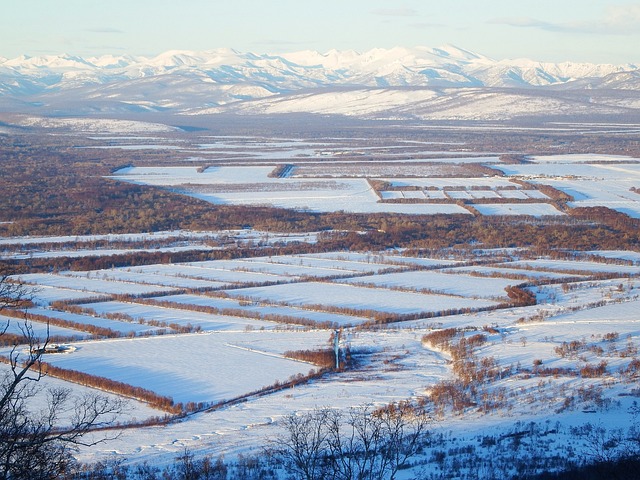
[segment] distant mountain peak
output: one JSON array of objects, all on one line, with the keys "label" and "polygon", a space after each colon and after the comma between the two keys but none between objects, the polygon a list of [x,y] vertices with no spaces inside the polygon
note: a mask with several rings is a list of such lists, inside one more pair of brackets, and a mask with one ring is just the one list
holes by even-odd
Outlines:
[{"label": "distant mountain peak", "polygon": [[[91,111],[120,111],[139,107],[143,101],[147,110],[187,112],[239,105],[253,100],[267,102],[271,97],[313,91],[329,92],[343,89],[408,88],[476,88],[489,87],[537,89],[544,87],[567,90],[588,88],[639,90],[638,66],[582,63],[576,62],[551,63],[525,59],[497,61],[478,53],[450,44],[433,48],[424,46],[411,47],[375,48],[362,52],[332,49],[324,53],[308,50],[279,54],[244,53],[230,48],[220,48],[203,51],[171,50],[152,57],[124,55],[106,55],[84,58],[69,54],[32,57],[25,55],[11,59],[0,58],[0,104],[13,101],[15,105],[49,105],[59,101],[59,112],[68,113],[69,103]],[[362,94],[354,102],[362,102],[366,95]],[[412,97],[407,93],[406,100],[410,104]],[[73,91],[73,98],[64,96]],[[630,71],[635,75],[621,75]]]}]

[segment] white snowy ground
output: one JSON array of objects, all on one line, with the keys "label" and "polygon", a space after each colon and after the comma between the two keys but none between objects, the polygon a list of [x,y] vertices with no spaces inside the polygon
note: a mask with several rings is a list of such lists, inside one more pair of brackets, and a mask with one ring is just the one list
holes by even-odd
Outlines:
[{"label": "white snowy ground", "polygon": [[625,213],[634,218],[640,218],[640,195],[630,189],[638,187],[640,180],[640,159],[629,157],[592,154],[594,155],[574,155],[540,156],[533,157],[534,164],[500,165],[496,166],[508,176],[521,178],[530,182],[550,185],[573,196],[574,200],[568,204],[572,207],[585,207],[604,206]]},{"label": "white snowy ground", "polygon": [[177,402],[214,402],[229,400],[300,374],[306,375],[315,365],[282,357],[282,353],[291,349],[293,339],[297,349],[315,349],[328,343],[329,331],[293,332],[256,331],[252,332],[228,332],[157,336],[83,342],[72,344],[78,348],[71,354],[46,355],[46,361],[56,366],[101,376],[153,391],[161,395],[171,397]]},{"label": "white snowy ground", "polygon": [[[423,397],[434,383],[453,378],[449,354],[423,345],[422,336],[436,328],[473,329],[469,334],[485,333],[488,341],[477,350],[481,358],[494,358],[501,367],[532,368],[534,360],[541,360],[543,368],[576,368],[607,361],[607,374],[603,378],[510,376],[489,386],[512,393],[507,407],[483,415],[471,407],[461,416],[449,414],[433,428],[447,433],[461,445],[478,442],[474,435],[500,435],[513,430],[515,421],[560,422],[565,426],[594,422],[621,427],[628,423],[627,409],[635,397],[627,395],[639,387],[637,380],[624,383],[618,372],[634,358],[633,349],[640,347],[640,279],[640,266],[627,264],[637,258],[637,252],[600,252],[604,261],[535,259],[507,262],[505,256],[519,252],[507,249],[481,252],[484,262],[494,255],[498,265],[456,268],[456,259],[402,257],[396,252],[330,252],[321,254],[263,257],[253,259],[152,266],[91,272],[62,272],[53,279],[46,275],[27,277],[40,283],[90,281],[98,290],[119,292],[124,279],[147,288],[161,276],[188,283],[203,276],[216,285],[214,275],[230,275],[237,283],[256,278],[274,279],[274,275],[246,269],[290,269],[291,276],[276,275],[296,283],[232,289],[225,291],[231,298],[189,294],[165,295],[156,298],[190,306],[202,305],[357,325],[369,319],[323,312],[316,305],[405,313],[467,307],[474,308],[496,305],[489,298],[504,295],[504,287],[522,282],[499,274],[555,280],[559,283],[534,288],[539,305],[396,323],[370,330],[346,328],[341,339],[341,348],[349,347],[356,362],[354,369],[331,374],[296,387],[206,413],[200,413],[164,427],[149,427],[125,431],[119,439],[78,453],[81,460],[91,461],[116,455],[130,462],[169,463],[187,447],[196,454],[223,454],[230,460],[240,453],[258,452],[279,431],[278,418],[319,407],[345,408],[366,404],[384,405],[393,401]],[[56,365],[132,383],[183,402],[211,402],[234,398],[318,367],[281,357],[286,350],[329,348],[330,330],[300,328],[228,315],[209,315],[195,311],[112,301],[85,304],[99,315],[124,312],[133,318],[133,323],[37,308],[33,312],[140,334],[155,332],[145,320],[199,326],[203,333],[72,342],[77,350],[70,354],[46,356],[46,360]],[[299,276],[300,268],[352,275],[353,280],[377,284],[375,288],[352,285],[341,279],[332,282],[308,280]],[[600,385],[613,403],[604,409],[579,399],[578,389]],[[44,286],[50,300],[98,295],[76,286],[74,290]],[[586,345],[575,357],[560,357],[555,349],[576,339]],[[396,290],[382,287],[424,288],[446,292],[445,296]],[[565,395],[577,398],[574,408],[557,413]],[[605,272],[618,274],[618,279],[598,280],[583,276]],[[401,271],[410,265],[439,270]],[[558,448],[573,440],[566,435],[558,437]],[[585,279],[567,284],[570,276]],[[605,336],[615,334],[616,340],[607,341]],[[469,275],[474,271],[492,278]]]},{"label": "white snowy ground", "polygon": [[131,167],[117,171],[113,178],[130,182],[176,188],[182,192],[217,204],[258,205],[264,204],[280,207],[324,212],[343,211],[356,213],[385,212],[417,214],[454,213],[470,214],[467,210],[457,205],[447,204],[390,204],[378,203],[378,197],[365,178],[335,178],[331,179],[311,178],[282,179],[268,177],[276,165],[269,166],[227,166],[207,168],[204,172],[198,172],[198,167]]},{"label": "white snowy ground", "polygon": [[[268,176],[277,165],[240,165],[211,167],[201,170],[196,166],[156,167],[128,167],[115,173],[113,178],[129,182],[161,186],[217,204],[250,205],[265,205],[321,212],[343,211],[357,213],[388,212],[410,214],[470,214],[468,210],[459,205],[445,202],[446,195],[455,199],[540,200],[540,203],[483,203],[473,205],[482,215],[512,215],[555,216],[564,214],[555,208],[541,192],[521,187],[508,178],[492,177],[462,178],[433,178],[426,174],[421,178],[388,178],[383,174],[381,179],[400,189],[380,192],[383,200],[414,199],[418,203],[396,203],[380,202],[376,193],[366,179],[372,174],[357,175],[350,171],[325,177],[327,172],[282,178],[272,178]],[[575,201],[568,203],[572,207],[605,206],[628,214],[633,217],[640,217],[640,196],[631,189],[637,188],[640,177],[640,162],[631,156],[581,155],[536,156],[529,160],[533,163],[517,164],[500,164],[490,157],[477,157],[477,161],[501,170],[509,177],[552,186],[573,196]],[[463,165],[465,160],[452,158],[446,161],[451,165]],[[442,199],[444,203],[419,203],[424,199]],[[424,190],[402,190],[403,186],[419,187]]]}]

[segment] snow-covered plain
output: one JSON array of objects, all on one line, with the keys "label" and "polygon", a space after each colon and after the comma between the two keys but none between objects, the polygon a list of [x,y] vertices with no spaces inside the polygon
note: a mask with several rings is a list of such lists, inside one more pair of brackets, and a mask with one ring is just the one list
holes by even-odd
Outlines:
[{"label": "snow-covered plain", "polygon": [[295,305],[324,305],[341,308],[360,310],[371,310],[390,313],[413,314],[459,308],[479,308],[493,306],[496,302],[433,294],[424,294],[386,289],[361,287],[345,283],[327,283],[309,282],[286,285],[277,285],[266,287],[243,288],[226,291],[230,296],[238,298],[248,298],[256,301],[279,302]]},{"label": "snow-covered plain", "polygon": [[[228,290],[197,294],[166,291],[150,301],[168,301],[162,305],[106,298],[79,305],[95,311],[95,317],[34,307],[32,313],[110,328],[130,338],[68,342],[77,349],[66,355],[47,355],[46,360],[54,365],[112,378],[173,397],[176,402],[202,402],[206,404],[232,399],[290,377],[307,374],[315,365],[283,358],[284,351],[329,348],[332,329],[315,326],[329,322],[343,327],[341,348],[349,347],[357,365],[343,372],[327,374],[311,382],[206,413],[199,413],[161,428],[145,427],[125,431],[117,440],[78,453],[82,461],[115,456],[134,462],[146,461],[163,466],[187,448],[197,454],[223,454],[229,458],[256,451],[280,431],[279,420],[290,412],[301,412],[328,405],[341,409],[364,404],[384,405],[390,402],[423,397],[436,382],[453,379],[449,354],[422,342],[422,336],[440,328],[458,328],[484,334],[488,340],[476,351],[481,358],[493,359],[503,367],[529,369],[540,359],[544,368],[578,369],[607,360],[607,376],[593,379],[572,375],[528,379],[531,373],[515,374],[485,388],[507,391],[507,407],[483,415],[471,407],[459,415],[447,414],[446,422],[434,424],[433,430],[474,443],[482,436],[509,433],[515,420],[556,421],[568,427],[596,419],[619,426],[632,397],[626,397],[638,384],[617,377],[634,357],[633,348],[640,346],[640,322],[637,317],[640,284],[636,252],[586,252],[586,260],[577,255],[575,260],[519,259],[522,250],[481,251],[464,260],[483,260],[481,265],[457,267],[463,258],[406,257],[397,252],[331,252],[111,269],[92,272],[61,272],[54,277],[42,274],[26,277],[46,289],[65,291],[64,298],[81,298],[89,292],[45,286],[50,283],[95,281],[103,292],[120,292],[120,284],[140,285],[142,294],[149,286],[169,284],[176,289],[206,286]],[[362,327],[372,319],[330,311],[337,309],[399,314],[470,308],[470,313],[412,320],[370,330]],[[505,287],[542,279],[543,284],[531,288],[538,299],[537,305],[471,313],[507,301]],[[576,392],[593,384],[604,389],[604,395],[621,401],[621,405],[602,410]],[[585,342],[584,350],[577,357],[560,357],[556,352],[564,342]],[[564,398],[559,391],[577,398],[575,408],[556,414]],[[197,327],[200,333],[173,334],[170,325]],[[255,281],[283,280],[290,283],[255,287]],[[51,331],[64,336],[81,332],[61,327]],[[322,272],[337,274],[339,279],[317,281]],[[606,272],[617,277],[603,281],[591,276]],[[266,321],[268,315],[279,316],[285,323]],[[310,322],[305,325],[286,323],[293,318]],[[197,311],[202,306],[217,309],[220,313]],[[230,275],[225,282],[213,279],[216,275]],[[116,314],[127,316],[131,321],[116,320]],[[593,261],[591,255],[602,256],[602,262]],[[442,294],[417,293],[422,289]],[[233,288],[224,287],[233,278]]]},{"label": "snow-covered plain", "polygon": [[[321,212],[425,214],[463,214],[502,215],[559,216],[564,214],[547,194],[535,189],[536,184],[551,186],[572,196],[568,207],[605,206],[640,218],[640,196],[635,192],[640,178],[640,162],[631,156],[583,155],[537,156],[522,164],[504,164],[496,157],[442,157],[431,165],[414,163],[415,159],[408,160],[396,159],[393,164],[374,162],[372,157],[365,162],[315,163],[304,157],[288,158],[289,173],[280,178],[272,174],[281,163],[263,164],[242,164],[211,166],[205,161],[205,165],[177,166],[126,167],[114,173],[114,179],[163,187],[216,204],[247,205],[268,205],[284,208]],[[497,169],[494,176],[467,169],[473,164]],[[343,152],[352,155],[364,155],[366,151],[351,147]],[[372,185],[376,182],[390,186],[377,191]],[[508,177],[499,177],[501,171]]]},{"label": "snow-covered plain", "polygon": [[400,287],[411,290],[433,290],[438,292],[466,297],[472,297],[494,299],[506,299],[505,287],[517,283],[512,280],[501,278],[486,278],[464,275],[458,272],[451,274],[431,271],[407,272],[383,274],[368,278],[343,279],[339,282],[362,284],[385,287]]},{"label": "snow-covered plain", "polygon": [[587,207],[604,206],[621,212],[635,218],[640,218],[640,195],[634,191],[640,181],[640,159],[630,157],[592,154],[594,155],[566,155],[533,157],[535,163],[518,165],[503,165],[496,167],[511,177],[523,179],[529,182],[549,185],[572,196],[574,200],[567,204],[572,207]]},{"label": "snow-covered plain", "polygon": [[[297,344],[304,349],[310,349],[328,341],[329,332],[262,332],[258,333],[244,332],[240,334],[225,333],[172,336],[168,335],[129,339],[90,341],[78,345],[78,349],[72,354],[47,356],[47,361],[55,366],[90,373],[152,390],[164,396],[172,397],[176,402],[215,402],[231,399],[299,374],[306,374],[313,365],[284,358],[281,354],[290,349],[290,342],[294,335]],[[265,337],[269,339],[267,344],[261,341]]]}]

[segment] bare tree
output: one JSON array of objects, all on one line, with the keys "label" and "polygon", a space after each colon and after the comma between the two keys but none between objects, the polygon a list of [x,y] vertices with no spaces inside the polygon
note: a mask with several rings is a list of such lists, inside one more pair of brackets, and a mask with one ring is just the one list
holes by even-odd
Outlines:
[{"label": "bare tree", "polygon": [[375,410],[368,406],[355,407],[344,413],[334,410],[322,409],[300,415],[293,414],[286,417],[283,425],[286,433],[275,440],[274,456],[291,473],[306,480],[326,479],[345,480],[394,480],[400,468],[425,445],[428,439],[427,427],[431,418],[423,411],[407,403],[402,403]]},{"label": "bare tree", "polygon": [[10,267],[4,263],[0,263],[0,312],[6,308],[15,308],[21,305],[30,298],[30,290],[21,282],[14,279],[10,276],[14,273]]},{"label": "bare tree", "polygon": [[287,434],[275,439],[271,454],[292,473],[302,480],[317,480],[324,477],[326,470],[327,456],[326,443],[329,432],[328,428],[331,417],[329,409],[316,409],[316,410],[298,415],[293,414],[285,417],[282,424]]},{"label": "bare tree", "polygon": [[[44,390],[38,382],[44,377],[42,359],[49,336],[41,340],[36,336],[30,323],[26,321],[21,327],[23,343],[14,345],[7,356],[0,357],[1,362],[7,364],[0,379],[0,479],[29,479],[33,480],[57,478],[68,471],[74,462],[72,454],[77,447],[92,445],[105,441],[106,437],[87,439],[87,434],[97,428],[111,425],[124,408],[124,402],[101,394],[72,395],[70,389],[60,388]],[[10,278],[8,269],[0,264],[0,310],[21,307],[29,297],[29,291],[27,286]],[[36,396],[46,395],[45,407],[34,407]],[[8,321],[0,331],[0,335],[6,334],[9,325]]]}]

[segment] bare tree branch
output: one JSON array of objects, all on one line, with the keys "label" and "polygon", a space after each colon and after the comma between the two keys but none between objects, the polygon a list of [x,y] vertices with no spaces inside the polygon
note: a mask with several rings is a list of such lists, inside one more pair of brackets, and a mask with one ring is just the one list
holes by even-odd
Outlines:
[{"label": "bare tree branch", "polygon": [[[14,346],[3,361],[8,364],[4,375],[0,377],[0,480],[43,479],[60,478],[66,475],[74,465],[73,452],[80,446],[91,446],[117,436],[117,431],[112,435],[89,438],[88,434],[97,428],[111,426],[126,405],[124,400],[93,393],[74,398],[70,389],[61,388],[47,390],[46,408],[35,412],[28,407],[36,395],[43,395],[44,391],[38,383],[44,375],[41,360],[48,344],[49,332],[48,326],[45,339],[38,338],[28,320],[20,328],[23,343]],[[27,286],[11,278],[9,269],[0,264],[0,309],[24,307],[31,296]],[[0,331],[0,336],[6,333],[9,326],[8,322]]]}]

